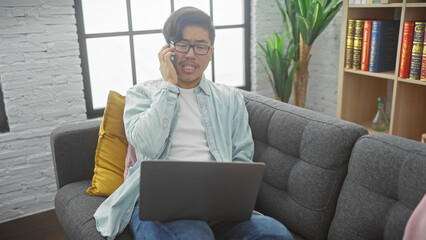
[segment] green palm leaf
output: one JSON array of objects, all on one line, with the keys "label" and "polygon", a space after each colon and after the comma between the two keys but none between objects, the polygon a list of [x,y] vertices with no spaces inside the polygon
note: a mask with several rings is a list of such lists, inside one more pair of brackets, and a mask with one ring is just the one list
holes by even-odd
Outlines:
[{"label": "green palm leaf", "polygon": [[[297,51],[298,46],[290,43],[286,49],[285,44],[285,40],[286,34],[284,33],[281,38],[274,32],[272,40],[267,37],[265,39],[266,47],[261,44],[262,43],[257,42],[259,48],[263,56],[263,59],[257,57],[257,59],[265,70],[267,76],[269,81],[272,86],[274,93],[280,100],[288,102],[289,97],[290,97],[293,79],[289,79],[289,73],[292,59]],[[294,77],[294,73],[292,76]]]},{"label": "green palm leaf", "polygon": [[[341,0],[294,0],[295,7],[297,14],[297,22],[299,26],[300,33],[305,44],[312,45],[316,39],[324,30],[329,24],[336,14],[341,9],[343,2],[338,2]],[[307,7],[307,11],[304,11],[304,8],[300,6]],[[309,2],[309,6],[305,5]]]}]

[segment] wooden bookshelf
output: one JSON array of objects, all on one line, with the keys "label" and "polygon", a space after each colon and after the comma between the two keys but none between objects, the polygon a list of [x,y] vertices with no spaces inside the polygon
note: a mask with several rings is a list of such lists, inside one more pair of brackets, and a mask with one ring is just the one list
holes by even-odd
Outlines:
[{"label": "wooden bookshelf", "polygon": [[[385,97],[387,101],[391,101],[387,106],[386,112],[389,116],[389,130],[383,133],[400,136],[421,142],[422,134],[426,133],[426,83],[419,80],[403,79],[398,77],[403,28],[404,21],[426,21],[426,0],[390,0],[386,3],[376,4],[348,4],[348,0],[344,0],[342,16],[342,27],[340,43],[340,51],[338,84],[337,113],[338,118],[359,124],[367,128],[370,133],[377,133],[369,126],[377,111],[377,97]],[[389,20],[399,20],[400,24],[398,40],[398,47],[394,71],[375,73],[357,70],[344,69],[347,28],[347,19],[366,19]]]}]

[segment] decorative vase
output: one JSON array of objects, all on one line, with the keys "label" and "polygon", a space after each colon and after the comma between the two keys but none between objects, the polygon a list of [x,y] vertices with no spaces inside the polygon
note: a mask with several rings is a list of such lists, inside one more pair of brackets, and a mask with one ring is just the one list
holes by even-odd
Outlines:
[{"label": "decorative vase", "polygon": [[373,130],[378,131],[380,132],[385,131],[388,129],[389,123],[387,118],[384,112],[384,102],[385,102],[384,98],[380,97],[378,99],[378,110],[372,122],[371,126]]}]

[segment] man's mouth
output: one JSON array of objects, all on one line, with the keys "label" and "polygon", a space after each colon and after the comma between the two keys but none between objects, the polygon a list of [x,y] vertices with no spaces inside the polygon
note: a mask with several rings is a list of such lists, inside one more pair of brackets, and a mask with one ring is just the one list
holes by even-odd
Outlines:
[{"label": "man's mouth", "polygon": [[182,66],[184,72],[187,73],[193,73],[195,71],[196,67],[197,66],[184,64]]},{"label": "man's mouth", "polygon": [[195,69],[195,67],[193,66],[185,65],[184,68],[190,70]]}]

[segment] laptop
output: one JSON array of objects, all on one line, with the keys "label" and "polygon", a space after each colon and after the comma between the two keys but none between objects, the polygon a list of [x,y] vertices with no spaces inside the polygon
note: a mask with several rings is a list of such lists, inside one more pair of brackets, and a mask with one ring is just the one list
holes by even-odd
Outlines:
[{"label": "laptop", "polygon": [[231,163],[157,160],[158,161],[142,161],[141,166],[140,191],[140,203],[139,216],[140,220],[153,221],[169,221],[187,219],[210,221],[220,220],[221,221],[240,221],[247,220],[251,217],[260,187],[265,167],[264,163],[247,163],[233,162]]}]

